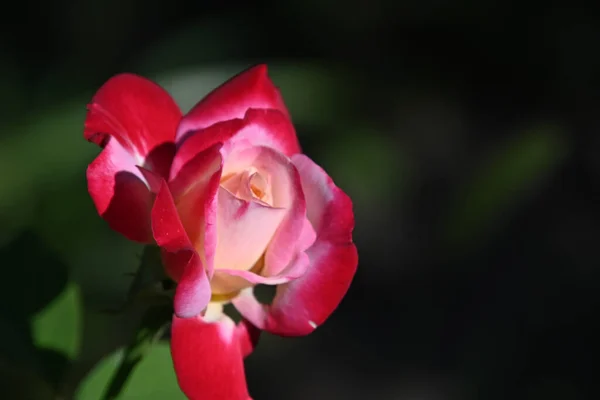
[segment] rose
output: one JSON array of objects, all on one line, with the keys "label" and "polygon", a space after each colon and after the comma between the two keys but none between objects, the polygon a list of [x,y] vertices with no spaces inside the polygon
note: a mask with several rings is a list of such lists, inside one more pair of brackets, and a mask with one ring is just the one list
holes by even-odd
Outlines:
[{"label": "rose", "polygon": [[[152,82],[131,74],[123,74],[112,78],[101,87],[91,102],[85,125],[85,137],[103,147],[103,151],[89,167],[87,174],[89,191],[98,211],[111,227],[133,240],[161,245],[166,272],[178,283],[175,295],[171,345],[174,365],[180,386],[190,399],[249,399],[243,369],[243,357],[250,353],[257,338],[256,328],[287,336],[308,334],[325,321],[345,294],[356,270],[357,254],[351,235],[354,222],[351,201],[315,163],[301,153],[289,115],[278,91],[269,79],[265,66],[257,66],[235,77],[205,97],[184,118],[169,94]],[[257,284],[278,285],[272,304],[265,307],[255,299],[251,289]],[[245,319],[236,326],[222,311],[222,305],[232,302]]]},{"label": "rose", "polygon": [[[190,399],[248,399],[242,358],[250,353],[256,340],[256,328],[285,336],[306,335],[323,323],[338,305],[347,290],[356,270],[357,254],[352,239],[354,220],[351,202],[322,169],[301,152],[289,114],[277,89],[268,78],[266,65],[248,69],[216,89],[202,100],[184,118],[172,98],[157,85],[143,78],[129,74],[114,76],[100,88],[90,104],[85,127],[85,137],[105,148],[87,170],[89,190],[99,212],[113,228],[133,240],[157,244],[162,248],[164,265],[169,276],[178,283],[175,295],[171,345],[174,364],[180,386]],[[278,285],[271,305],[261,305],[251,292],[257,284]],[[237,326],[223,312],[223,305],[232,302],[245,319]]]}]

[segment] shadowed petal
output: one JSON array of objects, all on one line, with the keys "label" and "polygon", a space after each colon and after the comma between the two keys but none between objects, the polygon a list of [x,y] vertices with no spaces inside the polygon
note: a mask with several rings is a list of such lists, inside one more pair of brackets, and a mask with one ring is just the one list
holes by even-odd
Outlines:
[{"label": "shadowed petal", "polygon": [[163,182],[155,201],[152,211],[152,226],[154,237],[157,243],[167,254],[163,254],[166,269],[170,276],[178,281],[174,302],[175,313],[181,317],[190,317],[200,314],[205,308],[210,300],[211,294],[210,283],[199,255],[193,247],[182,224],[172,197],[166,182]]},{"label": "shadowed petal", "polygon": [[110,226],[132,240],[148,243],[152,241],[150,229],[149,213],[153,197],[146,181],[136,166],[142,166],[166,178],[174,153],[174,139],[176,128],[181,118],[180,110],[171,97],[162,88],[150,81],[132,74],[121,74],[110,79],[99,89],[88,106],[83,136],[88,140],[101,146],[104,150],[89,167],[87,174],[89,192],[99,213],[108,222]]},{"label": "shadowed petal", "polygon": [[86,173],[89,193],[99,213],[108,223],[111,228],[119,232],[129,239],[144,243],[149,243],[153,242],[150,220],[150,212],[154,196],[150,190],[142,174],[135,165],[132,159],[118,141],[110,141],[95,160],[89,165]]}]

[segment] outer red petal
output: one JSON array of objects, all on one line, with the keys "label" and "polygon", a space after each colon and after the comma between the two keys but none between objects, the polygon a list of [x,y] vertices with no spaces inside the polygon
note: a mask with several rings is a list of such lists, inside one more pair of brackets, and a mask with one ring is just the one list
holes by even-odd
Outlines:
[{"label": "outer red petal", "polygon": [[263,146],[272,148],[289,156],[298,153],[300,149],[294,128],[290,120],[279,111],[271,109],[250,109],[242,115],[243,119],[234,119],[216,123],[205,129],[196,132],[181,144],[173,161],[171,172],[171,177],[175,177],[186,163],[200,153],[218,143],[224,144],[221,151],[224,156],[241,145],[248,146]]},{"label": "outer red petal", "polygon": [[192,317],[198,315],[206,308],[211,296],[210,283],[200,257],[192,245],[178,215],[176,207],[167,184],[163,182],[152,209],[152,228],[156,242],[166,253],[164,257],[169,275],[178,280],[174,302],[175,313],[182,317]]},{"label": "outer red petal", "polygon": [[278,286],[272,305],[268,307],[262,307],[248,291],[232,301],[244,317],[260,328],[281,336],[295,336],[308,334],[324,322],[335,309],[347,291],[355,273],[358,261],[356,248],[352,241],[352,233],[354,222],[351,200],[332,181],[323,170],[302,154],[292,158],[300,173],[307,204],[308,217],[317,233],[316,243],[305,252],[310,257],[310,266],[303,276],[286,284]]},{"label": "outer red petal", "polygon": [[232,320],[225,316],[218,322],[208,323],[199,318],[181,319],[174,315],[172,328],[171,351],[175,370],[180,387],[190,400],[251,400],[247,388],[243,360],[244,356],[250,353],[257,339],[256,331],[249,325],[243,322],[236,326]]},{"label": "outer red petal", "polygon": [[263,64],[252,67],[235,76],[211,92],[203,99],[184,117],[177,131],[177,143],[189,132],[205,128],[218,122],[243,117],[247,110],[251,108],[264,109],[277,109],[289,118],[289,113],[278,90],[268,76],[267,66]]},{"label": "outer red petal", "polygon": [[283,336],[296,336],[309,334],[326,320],[337,307],[347,291],[355,273],[358,260],[357,251],[355,245],[351,243],[334,245],[320,242],[307,251],[311,264],[307,273],[298,279],[277,288],[277,292],[270,310],[269,322],[266,328],[269,332]]},{"label": "outer red petal", "polygon": [[182,116],[178,106],[168,93],[159,86],[151,81],[133,74],[120,74],[108,80],[97,92],[88,106],[88,112],[86,116],[84,135],[86,139],[102,146],[111,138],[117,140],[135,160],[137,165],[146,167],[165,176],[170,163],[169,154],[155,154],[159,145],[174,143],[176,130]]},{"label": "outer red petal", "polygon": [[107,221],[111,228],[119,232],[131,240],[146,243],[153,242],[150,221],[150,212],[154,196],[149,189],[142,174],[136,167],[126,151],[117,141],[110,141],[96,159],[88,166],[87,173],[88,190],[100,215]]},{"label": "outer red petal", "polygon": [[162,176],[167,177],[174,151],[173,142],[177,125],[181,117],[180,110],[168,94],[157,85],[143,78],[129,74],[122,74],[112,78],[99,89],[89,105],[85,123],[84,138],[105,148],[89,167],[87,174],[89,191],[98,211],[108,222],[111,227],[133,240],[143,242],[152,242],[150,227],[149,213],[153,197],[143,176],[136,166],[143,166]]}]

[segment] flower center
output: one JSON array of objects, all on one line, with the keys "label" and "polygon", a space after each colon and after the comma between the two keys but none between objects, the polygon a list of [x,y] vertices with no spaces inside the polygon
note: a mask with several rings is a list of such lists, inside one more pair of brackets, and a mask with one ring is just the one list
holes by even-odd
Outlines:
[{"label": "flower center", "polygon": [[256,169],[251,167],[245,170],[222,177],[220,184],[232,194],[241,199],[248,201],[256,201],[264,205],[272,206],[273,199],[271,194],[269,180],[266,176],[257,171]]},{"label": "flower center", "polygon": [[268,191],[268,182],[262,174],[255,172],[250,176],[249,181],[249,186],[252,194],[254,198],[262,201],[268,204],[272,203]]}]

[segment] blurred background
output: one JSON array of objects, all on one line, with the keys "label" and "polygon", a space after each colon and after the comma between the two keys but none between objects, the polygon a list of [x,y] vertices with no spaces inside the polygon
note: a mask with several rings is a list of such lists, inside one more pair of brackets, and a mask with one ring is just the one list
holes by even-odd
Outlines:
[{"label": "blurred background", "polygon": [[[266,62],[291,111],[303,148],[354,200],[360,267],[350,291],[330,320],[310,336],[290,340],[267,335],[246,363],[249,388],[255,400],[357,399],[408,400],[495,399],[590,399],[598,396],[595,347],[599,306],[598,240],[600,231],[600,117],[600,17],[577,2],[538,2],[374,0],[289,0],[285,2],[213,2],[178,0],[152,3],[139,0],[53,1],[21,0],[0,12],[0,261],[3,273],[0,294],[0,380],[3,399],[56,399],[56,390],[87,400],[98,399],[137,321],[135,311],[117,315],[107,312],[122,305],[143,249],[112,232],[96,212],[86,190],[85,169],[100,150],[82,138],[85,107],[96,89],[113,74],[130,71],[152,78],[165,87],[185,110],[226,79],[253,64]],[[155,347],[135,371],[122,399],[180,399],[166,343]]]}]

